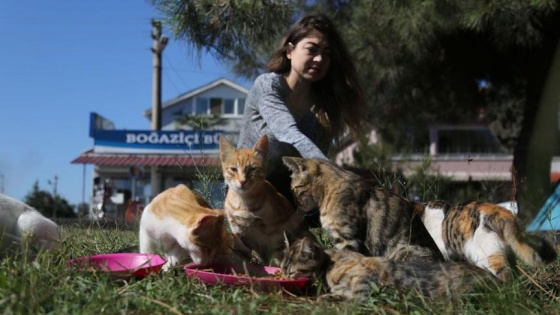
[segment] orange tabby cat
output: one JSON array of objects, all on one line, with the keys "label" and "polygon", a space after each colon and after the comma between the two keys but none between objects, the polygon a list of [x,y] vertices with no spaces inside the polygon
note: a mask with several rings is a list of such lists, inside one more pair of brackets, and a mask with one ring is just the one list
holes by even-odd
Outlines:
[{"label": "orange tabby cat", "polygon": [[147,205],[142,214],[139,233],[140,253],[161,253],[166,257],[167,261],[163,268],[165,270],[190,257],[194,263],[205,264],[218,261],[228,261],[232,259],[232,253],[233,241],[232,236],[225,227],[225,217],[223,211],[210,209],[210,207],[202,197],[184,185],[180,184],[162,192],[153,199],[151,203]]},{"label": "orange tabby cat", "polygon": [[237,149],[223,137],[220,141],[220,157],[222,164],[224,179],[228,186],[224,207],[229,224],[234,235],[234,250],[246,259],[251,260],[253,250],[265,264],[279,265],[283,255],[285,232],[289,240],[294,240],[306,236],[314,238],[300,216],[285,197],[277,192],[274,186],[265,180],[268,150],[268,137],[262,136],[252,149]]}]

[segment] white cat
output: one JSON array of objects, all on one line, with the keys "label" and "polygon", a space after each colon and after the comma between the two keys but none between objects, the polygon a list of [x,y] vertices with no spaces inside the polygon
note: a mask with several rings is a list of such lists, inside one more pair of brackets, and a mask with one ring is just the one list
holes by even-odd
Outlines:
[{"label": "white cat", "polygon": [[201,264],[229,261],[232,257],[233,238],[224,225],[225,217],[223,211],[212,209],[201,196],[182,184],[169,188],[157,195],[144,209],[141,218],[139,232],[140,253],[162,253],[168,261],[162,268],[166,271],[175,265],[190,258],[193,262]]},{"label": "white cat", "polygon": [[0,194],[0,258],[22,251],[32,259],[39,250],[51,250],[60,248],[61,240],[59,228],[57,224],[45,217],[31,206],[2,194]]}]

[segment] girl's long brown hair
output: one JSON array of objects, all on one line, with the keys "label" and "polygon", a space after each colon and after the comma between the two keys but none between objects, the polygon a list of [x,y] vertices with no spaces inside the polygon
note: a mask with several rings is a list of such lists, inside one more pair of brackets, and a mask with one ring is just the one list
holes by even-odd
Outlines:
[{"label": "girl's long brown hair", "polygon": [[294,24],[282,41],[280,48],[275,51],[268,63],[268,71],[283,74],[288,74],[292,66],[287,56],[288,42],[294,45],[314,32],[321,32],[328,40],[331,52],[331,64],[325,77],[313,83],[312,88],[313,97],[316,102],[316,114],[319,121],[329,135],[336,140],[340,140],[349,130],[355,137],[360,133],[364,124],[364,117],[365,105],[364,94],[360,86],[355,67],[344,42],[330,19],[323,15],[311,15],[304,17]]}]

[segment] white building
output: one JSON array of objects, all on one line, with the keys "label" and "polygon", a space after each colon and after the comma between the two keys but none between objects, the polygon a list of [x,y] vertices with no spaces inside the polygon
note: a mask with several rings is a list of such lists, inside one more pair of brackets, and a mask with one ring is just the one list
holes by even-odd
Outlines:
[{"label": "white building", "polygon": [[[71,162],[75,164],[94,164],[92,206],[111,196],[115,205],[111,205],[114,215],[123,216],[130,199],[137,200],[140,206],[148,202],[159,192],[182,182],[192,188],[200,190],[218,207],[223,200],[220,163],[218,157],[220,136],[225,135],[235,142],[240,129],[248,89],[229,80],[222,78],[162,103],[161,120],[161,131],[143,130],[127,130],[115,129],[111,121],[95,113],[91,113],[90,122],[90,136],[94,141],[94,145]],[[192,127],[201,121],[201,117],[211,118],[220,122],[203,130]],[[185,121],[186,114],[195,117],[189,125],[181,125],[176,121],[181,118]],[[151,121],[151,108],[143,113]]]},{"label": "white building", "polygon": [[[219,79],[162,103],[161,131],[143,130],[116,130],[111,121],[94,113],[90,116],[90,136],[95,141],[92,147],[71,162],[75,164],[94,164],[93,178],[92,207],[110,198],[115,215],[123,216],[129,200],[137,200],[140,206],[150,201],[158,192],[181,183],[203,192],[214,207],[221,207],[223,200],[223,183],[218,155],[220,136],[225,135],[235,143],[240,130],[248,89],[226,79]],[[435,125],[430,127],[430,146],[425,153],[392,157],[394,167],[402,170],[405,177],[421,164],[426,155],[433,159],[428,173],[437,173],[446,176],[459,185],[473,181],[494,181],[503,183],[505,188],[511,186],[511,169],[513,156],[502,153],[486,125]],[[334,159],[336,163],[352,165],[355,143],[339,149]],[[220,123],[200,128],[192,128],[210,116]],[[151,122],[152,111],[148,108],[143,115]],[[372,132],[369,139],[373,143],[377,142],[377,134]],[[181,119],[189,124],[179,124],[176,120]],[[189,114],[189,119],[183,119]]]}]

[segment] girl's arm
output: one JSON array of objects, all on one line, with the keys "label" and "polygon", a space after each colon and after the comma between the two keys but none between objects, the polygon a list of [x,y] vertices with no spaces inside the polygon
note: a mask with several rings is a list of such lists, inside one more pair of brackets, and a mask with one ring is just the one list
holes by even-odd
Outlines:
[{"label": "girl's arm", "polygon": [[275,138],[279,141],[288,143],[294,146],[304,158],[313,158],[328,159],[315,143],[300,131],[292,114],[287,107],[280,94],[279,88],[270,83],[260,86],[261,91],[261,99],[258,105],[260,113],[266,122],[269,130]]}]

